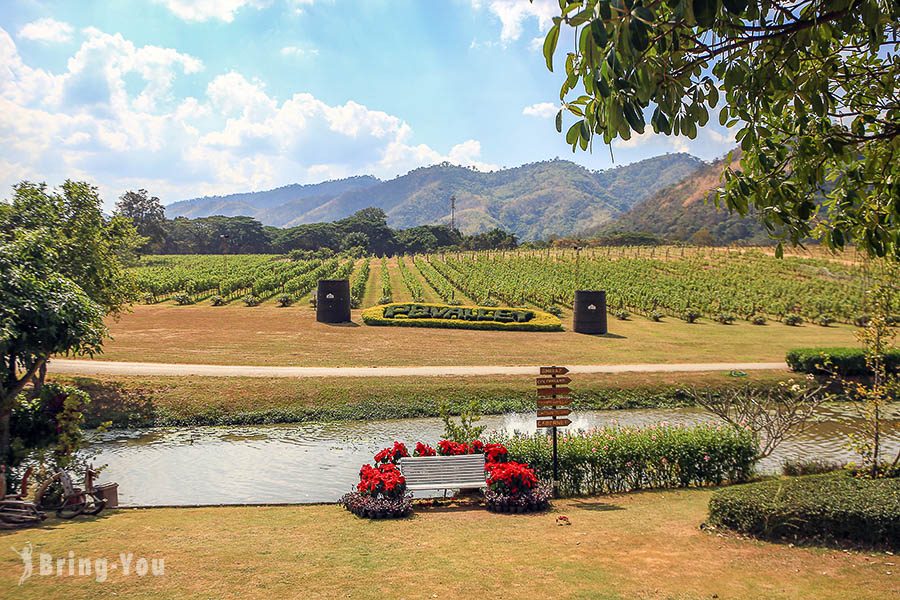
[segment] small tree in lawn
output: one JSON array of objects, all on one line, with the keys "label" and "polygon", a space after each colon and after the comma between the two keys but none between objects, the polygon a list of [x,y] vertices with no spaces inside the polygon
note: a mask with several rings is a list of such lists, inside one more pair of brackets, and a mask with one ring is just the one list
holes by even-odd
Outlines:
[{"label": "small tree in lawn", "polygon": [[52,266],[56,260],[55,252],[39,232],[29,232],[7,241],[0,240],[0,310],[0,433],[0,462],[5,465],[10,461],[10,414],[22,397],[21,393],[29,381],[46,363],[50,356],[57,354],[91,355],[100,351],[102,340],[106,333],[103,308],[89,297],[86,292],[71,280],[57,272]]},{"label": "small tree in lawn", "polygon": [[[883,416],[885,407],[900,392],[900,382],[895,374],[888,369],[885,358],[886,353],[893,348],[896,334],[890,322],[892,315],[892,300],[898,274],[897,264],[886,260],[879,280],[868,293],[871,316],[857,333],[857,337],[864,346],[867,366],[872,373],[870,384],[856,383],[855,393],[861,401],[860,408],[863,419],[863,425],[860,431],[850,434],[850,447],[862,457],[864,469],[872,477],[877,477],[882,469],[883,427]],[[894,469],[900,461],[899,452],[890,466]]]}]

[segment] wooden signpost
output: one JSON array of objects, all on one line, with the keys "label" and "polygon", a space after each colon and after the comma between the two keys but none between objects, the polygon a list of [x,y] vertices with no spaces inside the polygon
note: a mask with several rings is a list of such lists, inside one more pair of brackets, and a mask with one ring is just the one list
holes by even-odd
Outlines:
[{"label": "wooden signpost", "polygon": [[554,496],[557,496],[558,486],[558,459],[557,428],[571,425],[571,420],[566,417],[572,413],[568,408],[564,408],[572,403],[571,395],[571,389],[565,386],[571,382],[571,378],[564,376],[569,372],[567,368],[553,366],[540,368],[540,377],[536,378],[537,390],[537,428],[551,428],[552,438],[553,479],[552,484]]}]

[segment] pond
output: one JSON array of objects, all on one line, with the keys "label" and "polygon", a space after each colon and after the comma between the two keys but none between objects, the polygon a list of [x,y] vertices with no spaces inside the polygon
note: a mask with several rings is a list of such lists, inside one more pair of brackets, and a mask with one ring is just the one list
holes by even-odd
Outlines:
[{"label": "pond", "polygon": [[[442,437],[443,425],[439,418],[382,421],[314,423],[241,427],[162,428],[135,430],[118,430],[90,434],[88,450],[95,465],[107,465],[100,480],[119,482],[120,504],[133,506],[260,503],[303,503],[335,501],[358,481],[358,471],[363,462],[371,462],[373,453],[398,439],[411,447],[419,440],[433,444]],[[860,424],[855,407],[848,405],[831,405],[820,408],[815,420],[805,431],[784,442],[775,454],[758,465],[761,472],[776,472],[786,458],[816,458],[852,462],[856,457],[846,449],[846,434]],[[613,424],[642,426],[656,423],[693,424],[712,420],[711,416],[698,408],[585,411],[574,415],[572,428],[584,429]],[[534,413],[485,416],[482,421],[489,431],[534,432]],[[887,426],[894,434],[889,447],[896,454],[900,429],[900,410],[895,406],[888,416]]]}]

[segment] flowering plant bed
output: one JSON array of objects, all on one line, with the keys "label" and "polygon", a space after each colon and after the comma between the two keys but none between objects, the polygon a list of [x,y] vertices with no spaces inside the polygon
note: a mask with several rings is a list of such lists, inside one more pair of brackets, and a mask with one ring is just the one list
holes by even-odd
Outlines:
[{"label": "flowering plant bed", "polygon": [[395,463],[409,454],[404,444],[395,442],[392,447],[381,450],[374,456],[375,466],[364,464],[359,472],[360,480],[355,489],[341,498],[338,503],[357,516],[376,519],[405,517],[412,513],[411,494],[406,494],[406,480]]},{"label": "flowering plant bed", "polygon": [[514,494],[505,493],[488,489],[484,495],[487,509],[493,512],[506,513],[525,513],[543,511],[549,509],[552,492],[549,485],[544,484],[538,484],[534,488]]},{"label": "flowering plant bed", "polygon": [[485,493],[485,499],[488,509],[495,512],[514,513],[522,513],[546,510],[549,506],[549,501],[551,494],[549,487],[540,484],[533,470],[526,464],[508,461],[490,463],[486,465],[488,489]]},{"label": "flowering plant bed", "polygon": [[339,504],[355,515],[366,518],[378,519],[387,518],[400,518],[408,516],[412,513],[412,494],[406,494],[400,497],[389,498],[372,496],[358,492],[351,492],[346,494],[339,500]]}]

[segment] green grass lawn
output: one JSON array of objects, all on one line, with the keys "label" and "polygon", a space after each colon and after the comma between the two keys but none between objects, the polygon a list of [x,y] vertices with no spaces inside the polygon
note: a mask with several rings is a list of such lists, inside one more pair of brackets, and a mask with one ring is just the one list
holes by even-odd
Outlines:
[{"label": "green grass lawn", "polygon": [[[357,326],[339,326],[316,323],[314,311],[307,306],[280,308],[270,304],[252,308],[232,304],[224,307],[161,305],[136,305],[132,312],[108,321],[113,339],[106,341],[100,360],[221,364],[323,366],[495,365],[680,363],[782,361],[790,348],[815,346],[857,346],[852,327],[841,325],[827,328],[809,324],[793,328],[778,322],[756,327],[743,321],[724,326],[705,319],[695,325],[668,318],[656,323],[638,315],[627,321],[609,320],[609,336],[587,336],[571,332],[571,317],[564,318],[565,332],[519,332],[362,326],[358,310],[352,313]],[[402,283],[397,272],[394,300],[404,300]]]},{"label": "green grass lawn", "polygon": [[[93,401],[86,414],[90,427],[111,419],[117,426],[213,424],[243,424],[267,422],[296,422],[314,420],[378,419],[438,416],[441,403],[447,403],[452,412],[477,399],[484,414],[496,414],[534,409],[535,390],[533,377],[520,376],[464,377],[278,378],[274,379],[203,377],[54,376],[50,379],[62,383],[74,384],[90,393]],[[689,400],[681,390],[692,387],[719,388],[747,384],[772,384],[793,376],[785,371],[750,371],[746,377],[734,378],[723,372],[585,374],[574,376],[572,386],[576,409],[650,408],[685,405]]]},{"label": "green grass lawn", "polygon": [[[560,501],[551,513],[536,515],[496,515],[480,509],[420,509],[411,520],[366,522],[334,506],[127,510],[69,522],[52,521],[40,528],[0,534],[0,597],[21,599],[172,598],[461,598],[770,599],[896,599],[898,590],[896,558],[885,554],[848,552],[765,543],[701,530],[710,493],[707,489],[642,493]],[[70,551],[77,557],[118,559],[119,553],[165,560],[165,575],[141,578],[114,570],[104,584],[87,577],[41,576],[37,574],[17,588],[22,563],[11,548],[21,549],[28,541],[33,545],[36,560],[41,551],[60,558]],[[556,526],[557,515],[568,515],[572,526]]]}]

